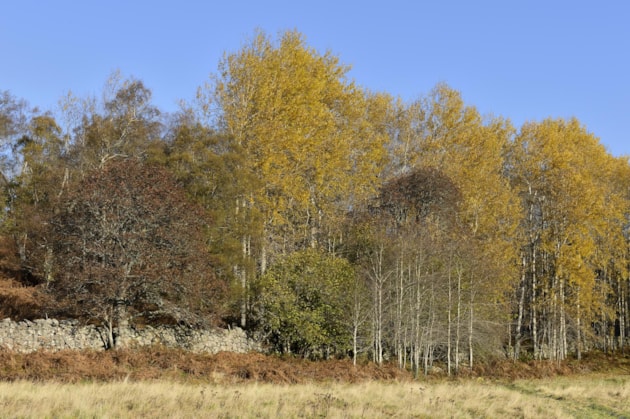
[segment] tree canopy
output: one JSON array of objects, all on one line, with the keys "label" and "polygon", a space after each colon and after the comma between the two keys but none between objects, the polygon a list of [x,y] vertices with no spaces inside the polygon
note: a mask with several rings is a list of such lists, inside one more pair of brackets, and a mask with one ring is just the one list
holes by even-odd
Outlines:
[{"label": "tree canopy", "polygon": [[103,168],[90,173],[82,180],[71,187],[64,202],[50,219],[50,249],[52,254],[48,285],[67,311],[83,317],[103,321],[111,332],[114,324],[128,323],[131,316],[196,324],[221,315],[221,301],[224,297],[222,286],[215,278],[205,245],[203,234],[207,226],[203,212],[187,201],[183,191],[174,182],[171,175],[162,168],[143,164],[132,160],[110,161]]},{"label": "tree canopy", "polygon": [[178,113],[166,114],[153,104],[151,90],[141,80],[114,72],[100,96],[63,96],[58,112],[37,110],[8,91],[0,92],[0,186],[3,198],[0,249],[0,270],[50,298],[32,306],[32,317],[54,313],[102,323],[109,332],[108,345],[115,346],[114,328],[129,323],[239,324],[277,351],[312,356],[363,356],[379,363],[391,358],[401,367],[427,373],[435,361],[444,362],[450,374],[473,365],[477,357],[494,355],[559,360],[593,349],[624,350],[630,342],[630,169],[629,157],[612,157],[597,137],[575,118],[532,121],[517,127],[501,116],[484,116],[456,90],[443,83],[412,102],[363,88],[350,78],[349,68],[334,54],[313,49],[296,30],[273,37],[259,31],[237,51],[227,52],[193,103],[184,103]]}]

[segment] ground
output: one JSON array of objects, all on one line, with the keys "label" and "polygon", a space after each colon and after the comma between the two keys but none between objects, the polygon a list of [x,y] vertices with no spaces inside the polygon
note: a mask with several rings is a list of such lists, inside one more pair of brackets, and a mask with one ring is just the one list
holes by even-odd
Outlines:
[{"label": "ground", "polygon": [[[21,380],[73,382],[86,381],[107,381],[125,379],[138,380],[151,380],[166,379],[184,382],[239,383],[253,382],[281,384],[292,384],[316,382],[337,382],[356,383],[366,381],[412,381],[412,374],[391,364],[380,366],[364,361],[354,367],[349,359],[318,361],[311,361],[290,357],[282,357],[257,353],[241,354],[230,353],[208,354],[195,354],[184,351],[158,347],[130,350],[94,351],[64,351],[48,353],[21,354],[0,350],[0,381],[12,381]],[[507,360],[499,360],[477,364],[473,371],[463,368],[456,379],[475,378],[506,381],[521,379],[544,378],[594,373],[630,374],[630,356],[598,354],[587,355],[582,361],[568,360],[562,363],[546,361],[514,362]],[[448,378],[441,372],[422,378],[422,380],[440,380]]]}]

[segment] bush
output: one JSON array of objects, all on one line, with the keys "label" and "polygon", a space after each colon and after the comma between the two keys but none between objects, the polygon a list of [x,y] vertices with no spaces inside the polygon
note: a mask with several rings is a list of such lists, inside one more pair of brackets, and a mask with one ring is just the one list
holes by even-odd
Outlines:
[{"label": "bush", "polygon": [[354,270],[348,261],[313,249],[292,253],[278,262],[258,282],[258,295],[255,307],[260,328],[264,333],[268,342],[278,351],[284,353],[298,353],[306,357],[326,356],[348,350],[350,342],[350,303],[348,290],[354,282]]}]

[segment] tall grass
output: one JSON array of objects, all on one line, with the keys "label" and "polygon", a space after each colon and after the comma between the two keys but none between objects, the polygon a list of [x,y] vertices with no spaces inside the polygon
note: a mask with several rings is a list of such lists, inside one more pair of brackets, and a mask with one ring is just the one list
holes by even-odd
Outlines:
[{"label": "tall grass", "polygon": [[291,417],[320,418],[324,417],[359,418],[395,417],[404,418],[477,417],[508,418],[630,417],[630,376],[573,376],[575,377],[538,380],[523,380],[505,383],[470,380],[433,383],[412,382],[398,383],[368,382],[356,384],[298,384],[294,385],[252,384],[227,385],[207,384],[188,384],[162,381],[61,384],[26,382],[0,383],[0,417],[66,418],[96,417],[103,418],[134,417],[149,418],[166,417],[175,418],[208,417],[226,418],[257,417],[264,418]]}]

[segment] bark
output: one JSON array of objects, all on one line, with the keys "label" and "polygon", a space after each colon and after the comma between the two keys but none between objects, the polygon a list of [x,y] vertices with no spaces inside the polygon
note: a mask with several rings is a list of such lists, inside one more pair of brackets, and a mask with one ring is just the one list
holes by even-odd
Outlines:
[{"label": "bark", "polygon": [[582,357],[582,342],[581,321],[580,290],[578,286],[577,290],[576,303],[576,330],[577,334],[576,351],[576,356],[579,361]]},{"label": "bark", "polygon": [[457,278],[457,305],[456,328],[455,351],[455,372],[458,373],[459,371],[459,349],[460,339],[461,317],[461,283],[462,271],[458,269]]},{"label": "bark", "polygon": [[[246,266],[242,266],[238,271],[240,279],[241,293],[242,291],[240,313],[241,317],[240,321],[241,327],[245,328],[247,325],[247,316],[249,304],[249,287],[247,271]],[[242,248],[242,255],[244,260],[248,259],[251,255],[251,236],[244,235],[241,240]]]},{"label": "bark", "polygon": [[564,360],[566,358],[568,345],[567,342],[566,316],[565,309],[565,299],[566,301],[565,292],[565,283],[564,279],[560,279],[560,343],[560,360]]},{"label": "bark", "polygon": [[373,319],[373,328],[374,330],[373,345],[374,352],[373,361],[380,365],[383,363],[383,305],[383,290],[385,278],[384,277],[384,245],[380,245],[376,253],[373,257],[372,264],[372,273],[371,271],[373,294],[373,310],[374,314]]},{"label": "bark", "polygon": [[260,271],[261,275],[264,275],[267,269],[267,254],[266,245],[263,243],[261,247],[260,266]]},{"label": "bark", "polygon": [[358,340],[358,327],[356,323],[356,321],[353,328],[353,365],[356,366],[357,360]]},{"label": "bark", "polygon": [[617,293],[619,316],[619,348],[622,354],[625,352],[626,334],[626,329],[628,310],[626,294],[626,289],[622,285],[622,280],[620,279],[617,286],[618,290]]},{"label": "bark", "polygon": [[452,306],[452,299],[451,278],[451,274],[449,269],[448,278],[448,299],[447,322],[447,373],[449,377],[451,375],[452,367],[452,340],[451,336],[452,322],[452,312],[451,314]]},{"label": "bark", "polygon": [[514,350],[514,360],[518,360],[520,358],[520,354],[522,335],[522,325],[524,314],[524,308],[526,289],[526,260],[523,254],[522,261],[522,268],[520,290],[520,295],[518,303],[518,315],[516,325],[515,341]]},{"label": "bark", "polygon": [[474,315],[474,295],[473,278],[472,274],[470,278],[471,282],[470,285],[469,318],[469,333],[468,338],[469,360],[469,367],[472,372],[473,367],[474,355],[473,341]]},{"label": "bark", "polygon": [[404,368],[405,359],[404,358],[403,325],[403,316],[404,294],[404,263],[402,254],[401,253],[398,269],[398,282],[396,292],[396,323],[395,338],[398,363],[399,368]]},{"label": "bark", "polygon": [[536,277],[536,251],[534,246],[532,246],[532,273],[531,296],[531,316],[532,338],[533,347],[534,359],[540,359],[540,353],[538,343],[538,336],[537,313],[537,293],[536,286],[537,288]]}]

